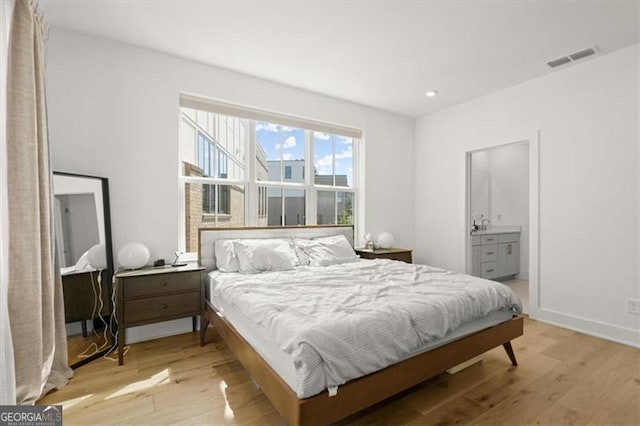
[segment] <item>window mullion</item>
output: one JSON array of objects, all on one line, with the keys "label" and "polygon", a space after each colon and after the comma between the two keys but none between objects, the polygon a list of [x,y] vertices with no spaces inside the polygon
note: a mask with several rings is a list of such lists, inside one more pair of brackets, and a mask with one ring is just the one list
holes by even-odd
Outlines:
[{"label": "window mullion", "polygon": [[317,192],[313,187],[315,177],[314,168],[314,141],[315,139],[313,131],[305,130],[305,170],[306,168],[305,177],[305,191],[306,199],[305,204],[306,218],[305,225],[317,225]]},{"label": "window mullion", "polygon": [[337,185],[336,184],[336,139],[335,135],[331,135],[332,145],[332,167],[333,171],[332,178],[333,186]]},{"label": "window mullion", "polygon": [[249,120],[249,137],[247,139],[248,146],[245,146],[245,178],[247,181],[245,201],[245,223],[249,226],[258,226],[258,208],[260,204],[257,198],[258,196],[257,176],[256,169],[257,164],[256,147],[256,124],[255,120]]},{"label": "window mullion", "polygon": [[335,224],[339,223],[338,222],[338,191],[337,191],[335,192],[334,193],[334,212]]}]

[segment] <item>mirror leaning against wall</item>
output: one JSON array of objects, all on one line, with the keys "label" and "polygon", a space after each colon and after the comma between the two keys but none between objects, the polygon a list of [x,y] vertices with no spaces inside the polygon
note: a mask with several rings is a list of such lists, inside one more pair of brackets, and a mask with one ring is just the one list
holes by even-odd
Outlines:
[{"label": "mirror leaning against wall", "polygon": [[57,257],[62,278],[67,336],[69,365],[74,369],[109,352],[114,346],[113,332],[115,328],[111,314],[113,305],[112,296],[112,288],[113,262],[110,217],[108,178],[61,172],[53,172],[55,236]]}]

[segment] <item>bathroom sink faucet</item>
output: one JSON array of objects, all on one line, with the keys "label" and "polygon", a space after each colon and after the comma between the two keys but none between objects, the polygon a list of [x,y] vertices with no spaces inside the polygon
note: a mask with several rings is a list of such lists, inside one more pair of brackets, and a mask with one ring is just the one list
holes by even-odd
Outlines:
[{"label": "bathroom sink faucet", "polygon": [[491,222],[490,221],[489,219],[482,219],[481,226],[481,230],[486,231],[487,229],[487,224]]}]

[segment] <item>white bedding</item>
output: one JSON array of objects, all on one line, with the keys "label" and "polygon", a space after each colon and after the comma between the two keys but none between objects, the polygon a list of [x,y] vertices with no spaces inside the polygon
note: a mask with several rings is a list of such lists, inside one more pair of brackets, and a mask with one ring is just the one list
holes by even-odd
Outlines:
[{"label": "white bedding", "polygon": [[[385,260],[362,260],[358,262],[324,267],[300,267],[293,271],[270,272],[252,275],[213,271],[210,275],[211,288],[210,295],[213,305],[257,325],[263,335],[268,336],[290,358],[285,361],[275,358],[288,383],[300,398],[310,397],[329,387],[341,385],[347,381],[376,371],[443,341],[445,336],[463,335],[452,331],[470,328],[462,326],[476,320],[499,322],[492,313],[499,311],[520,312],[520,302],[510,289],[502,284],[426,266]],[[500,320],[508,319],[508,312]]]}]

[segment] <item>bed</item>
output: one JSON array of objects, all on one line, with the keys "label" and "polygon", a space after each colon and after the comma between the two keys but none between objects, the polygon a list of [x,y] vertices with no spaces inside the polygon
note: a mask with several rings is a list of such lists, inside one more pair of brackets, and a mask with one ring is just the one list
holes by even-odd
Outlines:
[{"label": "bed", "polygon": [[312,227],[200,229],[199,261],[208,271],[206,312],[201,329],[203,344],[205,328],[211,324],[289,424],[326,424],[339,420],[411,387],[498,346],[503,346],[512,364],[517,365],[510,341],[523,333],[523,323],[517,298],[503,285],[432,267],[385,260],[338,259],[325,265],[306,258],[308,264],[255,274],[240,273],[235,269],[228,270],[220,250],[216,245],[236,241],[235,250],[241,264],[246,260],[241,257],[244,239],[252,239],[261,244],[269,239],[291,240],[298,258],[304,261],[305,253],[312,257],[314,250],[306,251],[305,244],[328,240],[345,240],[353,246],[353,228],[349,226],[316,226]]}]

